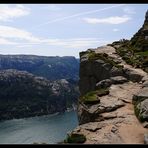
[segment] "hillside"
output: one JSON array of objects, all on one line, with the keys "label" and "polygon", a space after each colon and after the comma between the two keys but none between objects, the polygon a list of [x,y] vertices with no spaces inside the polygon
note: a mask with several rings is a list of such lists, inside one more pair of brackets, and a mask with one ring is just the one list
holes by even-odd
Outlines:
[{"label": "hillside", "polygon": [[64,112],[72,103],[76,102],[78,95],[78,91],[75,86],[71,84],[67,81],[64,79],[54,81],[50,81],[42,77],[38,77],[30,73],[24,71],[20,71],[12,69],[8,69],[10,70],[1,70],[0,73],[0,120],[29,117],[43,115],[49,114],[57,112]]},{"label": "hillside", "polygon": [[57,57],[59,56],[51,57],[42,56],[28,55],[0,55],[0,70],[9,69],[15,69],[25,71],[27,71],[38,76],[41,76],[46,78],[49,80],[65,79],[69,79],[78,80],[79,70],[79,61],[74,57],[67,56],[63,57]]}]

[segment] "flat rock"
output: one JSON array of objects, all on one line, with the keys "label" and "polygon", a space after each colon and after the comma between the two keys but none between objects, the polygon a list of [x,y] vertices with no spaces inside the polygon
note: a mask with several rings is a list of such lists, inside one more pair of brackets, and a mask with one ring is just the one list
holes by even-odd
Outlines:
[{"label": "flat rock", "polygon": [[112,77],[110,78],[113,84],[122,84],[128,81],[125,77],[121,76],[115,76],[117,77]]},{"label": "flat rock", "polygon": [[101,114],[104,119],[112,119],[117,117],[118,116],[114,113],[110,112],[111,113],[107,113]]},{"label": "flat rock", "polygon": [[102,128],[103,126],[104,128],[104,124],[96,122],[92,122],[85,124],[81,125],[81,129],[82,128],[89,131],[94,132]]},{"label": "flat rock", "polygon": [[114,100],[110,101],[112,100],[107,101],[107,99],[105,100],[104,98],[103,101],[99,102],[101,103],[96,105],[90,106],[88,110],[89,110],[89,112],[93,114],[94,113],[98,113],[101,114],[99,113],[109,112],[117,109],[125,105],[123,102],[124,101],[118,100]]}]

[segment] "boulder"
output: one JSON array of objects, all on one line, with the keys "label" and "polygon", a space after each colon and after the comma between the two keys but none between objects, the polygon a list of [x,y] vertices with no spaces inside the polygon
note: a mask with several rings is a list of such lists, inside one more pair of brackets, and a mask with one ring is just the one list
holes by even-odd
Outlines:
[{"label": "boulder", "polygon": [[80,105],[79,103],[78,110],[78,115],[79,125],[86,123],[95,121],[95,120],[99,115],[99,113],[92,112],[89,110],[88,109],[85,105],[81,103]]},{"label": "boulder", "polygon": [[114,100],[110,102],[106,101],[107,100],[103,100],[99,103],[94,105],[87,105],[87,106],[81,103],[80,105],[79,103],[78,110],[78,115],[79,123],[80,125],[85,123],[97,121],[95,120],[99,118],[102,120],[103,120],[103,118],[101,114],[102,113],[110,112],[115,110],[119,108],[124,106],[125,104],[124,105],[123,101],[119,100]]},{"label": "boulder", "polygon": [[96,89],[101,88],[106,88],[110,86],[112,85],[110,84],[112,84],[110,79],[107,79],[103,80],[97,83],[96,85]]},{"label": "boulder", "polygon": [[148,87],[145,87],[141,89],[137,94],[133,95],[133,104],[138,103],[136,102],[140,102],[146,99],[148,99]]},{"label": "boulder", "polygon": [[114,65],[110,71],[110,77],[121,76],[123,76],[124,75],[123,70],[123,69],[115,67]]},{"label": "boulder", "polygon": [[148,99],[145,99],[145,100],[139,103],[135,106],[136,115],[140,121],[145,122],[143,121],[148,121]]},{"label": "boulder", "polygon": [[124,73],[126,78],[129,80],[133,81],[134,82],[140,82],[142,80],[143,76],[141,73],[136,70],[132,68],[123,68]]}]

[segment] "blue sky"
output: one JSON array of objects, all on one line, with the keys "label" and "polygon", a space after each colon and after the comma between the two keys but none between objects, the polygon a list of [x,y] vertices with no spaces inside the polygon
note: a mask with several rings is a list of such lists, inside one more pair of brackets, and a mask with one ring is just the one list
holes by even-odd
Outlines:
[{"label": "blue sky", "polygon": [[89,48],[95,48],[112,42],[123,38],[130,39],[138,30],[142,25],[144,21],[145,13],[148,8],[148,4],[22,4],[0,4],[0,54],[29,54],[49,56],[72,56],[79,57],[79,52],[87,50]]}]

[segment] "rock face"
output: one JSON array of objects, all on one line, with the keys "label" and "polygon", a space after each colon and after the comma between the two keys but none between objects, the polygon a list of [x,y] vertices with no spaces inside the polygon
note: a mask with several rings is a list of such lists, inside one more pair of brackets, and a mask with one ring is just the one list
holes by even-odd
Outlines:
[{"label": "rock face", "polygon": [[54,81],[50,81],[42,77],[38,77],[30,73],[24,71],[20,71],[12,69],[8,69],[10,70],[1,70],[0,73],[0,120],[3,120],[16,118],[20,118],[36,116],[49,114],[57,112],[63,112],[66,110],[68,102],[69,103],[74,102],[78,96],[77,90],[70,83],[64,79]]}]

